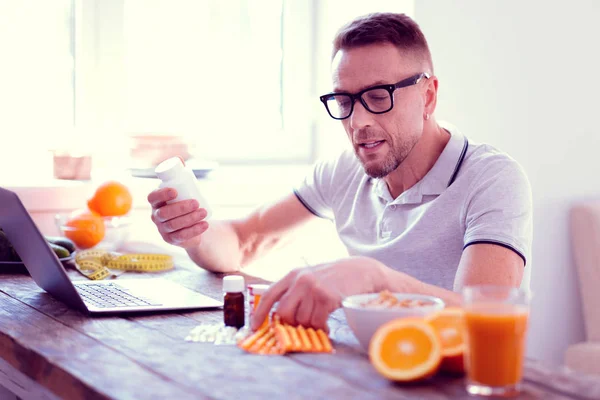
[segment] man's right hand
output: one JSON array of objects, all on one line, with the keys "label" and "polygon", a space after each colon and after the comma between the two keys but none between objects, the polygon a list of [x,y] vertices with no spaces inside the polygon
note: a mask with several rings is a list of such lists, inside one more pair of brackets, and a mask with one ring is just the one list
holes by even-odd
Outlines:
[{"label": "man's right hand", "polygon": [[199,208],[199,203],[195,200],[184,200],[167,205],[167,201],[175,199],[177,195],[176,190],[171,188],[162,188],[153,191],[148,195],[147,199],[152,207],[152,214],[151,219],[157,227],[160,234],[167,243],[187,249],[193,247],[197,247],[201,241],[201,236],[208,228],[208,222],[203,220],[207,215],[207,211],[203,208]]}]

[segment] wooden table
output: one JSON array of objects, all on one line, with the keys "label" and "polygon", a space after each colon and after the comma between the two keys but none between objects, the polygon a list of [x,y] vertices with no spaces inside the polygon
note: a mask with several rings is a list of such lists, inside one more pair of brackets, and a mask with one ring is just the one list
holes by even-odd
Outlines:
[{"label": "wooden table", "polygon": [[[184,341],[191,329],[201,323],[222,321],[222,311],[174,312],[160,314],[128,315],[92,318],[68,308],[42,291],[26,274],[0,274],[0,383],[22,398],[69,399],[200,399],[205,398],[228,399],[333,399],[457,399],[470,398],[465,391],[463,379],[441,375],[421,384],[405,385],[394,384],[379,376],[359,348],[340,311],[330,317],[331,336],[337,352],[333,355],[303,354],[284,356],[257,356],[246,354],[236,347]],[[523,399],[600,399],[600,378],[585,376],[563,369],[551,368],[530,360],[526,364]],[[175,270],[160,275],[215,298],[221,297],[221,277],[203,271],[182,260]],[[133,277],[153,278],[151,274],[139,275],[129,273],[117,279]],[[71,271],[73,279],[82,278],[75,271]],[[248,277],[248,282],[259,281]]]}]

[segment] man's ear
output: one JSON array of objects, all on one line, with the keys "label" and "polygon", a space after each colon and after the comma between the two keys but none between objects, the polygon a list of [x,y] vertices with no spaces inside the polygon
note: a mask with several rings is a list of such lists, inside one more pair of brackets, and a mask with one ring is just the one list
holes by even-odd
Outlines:
[{"label": "man's ear", "polygon": [[426,80],[426,89],[424,94],[425,98],[425,102],[424,113],[430,115],[434,113],[437,103],[437,94],[439,82],[436,76],[432,76]]}]

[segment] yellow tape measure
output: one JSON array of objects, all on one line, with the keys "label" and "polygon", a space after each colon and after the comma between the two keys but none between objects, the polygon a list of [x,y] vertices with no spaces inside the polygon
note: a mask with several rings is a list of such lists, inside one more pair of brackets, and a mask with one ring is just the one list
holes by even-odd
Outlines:
[{"label": "yellow tape measure", "polygon": [[160,254],[122,254],[100,250],[85,250],[77,253],[75,257],[75,264],[78,271],[91,280],[100,280],[112,275],[111,270],[131,271],[142,272],[156,272],[168,270],[173,268],[174,264],[171,256]]}]

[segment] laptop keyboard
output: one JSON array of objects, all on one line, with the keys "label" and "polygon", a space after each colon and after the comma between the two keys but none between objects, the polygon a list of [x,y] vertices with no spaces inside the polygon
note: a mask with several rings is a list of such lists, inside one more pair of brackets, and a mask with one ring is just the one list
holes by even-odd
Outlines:
[{"label": "laptop keyboard", "polygon": [[129,307],[156,305],[160,305],[160,303],[153,302],[149,299],[135,296],[132,294],[124,287],[110,283],[111,284],[94,284],[76,285],[77,290],[86,303],[93,305],[100,308]]}]

